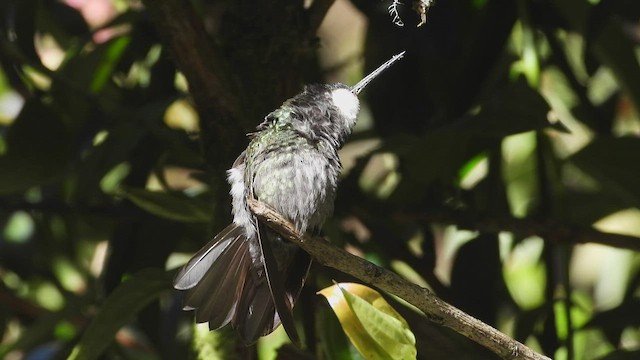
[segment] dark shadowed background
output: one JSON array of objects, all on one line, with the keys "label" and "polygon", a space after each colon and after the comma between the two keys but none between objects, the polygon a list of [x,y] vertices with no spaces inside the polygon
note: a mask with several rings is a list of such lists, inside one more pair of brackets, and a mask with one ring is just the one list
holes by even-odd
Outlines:
[{"label": "dark shadowed background", "polygon": [[[247,143],[246,134],[307,82],[341,81],[350,85],[396,53],[406,50],[405,58],[370,85],[364,93],[359,123],[341,154],[345,168],[333,218],[326,224],[324,234],[335,244],[435,291],[441,298],[554,359],[640,359],[640,0],[437,0],[423,26],[408,0],[397,7],[404,26],[394,25],[387,0],[232,1],[124,0],[1,0],[0,11],[0,359],[273,359],[361,359],[360,355],[350,346],[329,306],[315,293],[335,281],[353,281],[346,275],[315,266],[295,312],[307,344],[304,351],[290,347],[281,328],[249,349],[238,345],[231,331],[208,333],[206,326],[194,326],[192,314],[181,311],[180,296],[170,288],[175,269],[230,221],[230,203],[224,173]],[[432,324],[396,300],[391,304],[406,318],[417,339],[418,359],[493,359],[495,355],[450,330]],[[175,30],[184,24],[197,24],[195,35]]]}]

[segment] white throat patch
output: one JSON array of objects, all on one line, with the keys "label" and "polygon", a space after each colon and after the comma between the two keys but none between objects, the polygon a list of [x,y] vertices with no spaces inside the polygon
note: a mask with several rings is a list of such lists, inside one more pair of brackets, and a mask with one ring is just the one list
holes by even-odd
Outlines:
[{"label": "white throat patch", "polygon": [[338,109],[343,116],[348,119],[348,121],[354,123],[357,117],[359,110],[359,101],[356,95],[347,89],[341,88],[332,91],[331,95],[333,103]]}]

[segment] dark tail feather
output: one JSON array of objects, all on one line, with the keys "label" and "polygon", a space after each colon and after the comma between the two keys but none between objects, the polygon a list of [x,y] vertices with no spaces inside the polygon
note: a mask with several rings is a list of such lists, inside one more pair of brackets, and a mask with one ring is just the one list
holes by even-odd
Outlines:
[{"label": "dark tail feather", "polygon": [[269,288],[264,277],[257,278],[256,273],[251,273],[246,280],[242,295],[239,299],[236,314],[231,324],[238,332],[243,341],[247,343],[253,343],[261,336],[271,333],[280,324],[275,319],[276,312]]},{"label": "dark tail feather", "polygon": [[[247,240],[243,229],[234,224],[227,227],[194,256],[179,272],[174,282],[174,288],[185,291],[184,304],[185,310],[196,310],[196,323],[209,322],[209,328],[214,330],[231,323],[246,344],[253,343],[260,337],[271,333],[280,323],[280,317],[276,311],[273,299],[264,272],[264,267],[253,263],[249,251],[249,242],[257,239]],[[310,257],[303,251],[296,249],[294,256],[278,271],[280,279],[284,279],[285,294],[289,312],[303,285],[310,263]]]},{"label": "dark tail feather", "polygon": [[[291,244],[285,244],[282,239],[270,240],[272,233],[266,231],[266,226],[258,222],[258,231],[257,236],[264,261],[264,271],[270,293],[274,302],[275,309],[289,337],[294,344],[300,348],[301,342],[295,326],[292,312],[294,301],[287,294],[285,287],[285,282],[288,276],[293,275],[288,270],[290,263],[290,255],[294,251],[299,251],[299,249],[293,248]],[[272,245],[282,249],[280,252],[280,264],[276,258]]]},{"label": "dark tail feather", "polygon": [[229,247],[227,251],[214,262],[207,273],[196,287],[187,291],[185,298],[185,305],[196,309],[196,322],[209,322],[210,329],[217,329],[229,323],[235,314],[237,301],[243,289],[245,280],[250,268],[250,258],[247,244],[243,237],[238,237]]},{"label": "dark tail feather", "polygon": [[196,309],[196,322],[209,322],[210,328],[215,329],[222,327],[230,322],[235,313],[237,300],[241,293],[244,286],[244,282],[251,265],[247,242],[243,229],[233,223],[226,228],[196,254],[183,268],[178,274],[174,282],[174,288],[185,291],[184,304],[185,311]]},{"label": "dark tail feather", "polygon": [[[259,337],[267,335],[276,329],[281,323],[281,318],[275,306],[268,283],[264,275],[259,277],[252,277],[257,273],[251,273],[247,278],[243,292],[237,307],[236,315],[232,322],[233,326],[239,333],[242,339],[247,343],[255,342]],[[307,253],[297,248],[294,257],[279,274],[280,278],[285,280],[286,303],[290,312],[303,286],[312,260]],[[288,334],[290,330],[285,328]]]}]

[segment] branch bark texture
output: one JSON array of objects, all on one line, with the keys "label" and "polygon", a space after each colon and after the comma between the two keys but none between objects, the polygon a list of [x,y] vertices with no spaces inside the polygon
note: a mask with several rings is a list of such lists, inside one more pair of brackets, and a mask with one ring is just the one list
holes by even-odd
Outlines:
[{"label": "branch bark texture", "polygon": [[249,199],[249,204],[253,212],[271,228],[300,247],[312,256],[314,260],[320,264],[340,271],[386,292],[400,297],[420,309],[430,321],[447,327],[487,348],[504,359],[523,359],[540,360],[549,358],[534,351],[528,347],[438,298],[434,293],[411,282],[386,269],[382,268],[331,244],[322,238],[309,236],[298,233],[294,226],[267,205],[258,201]]}]

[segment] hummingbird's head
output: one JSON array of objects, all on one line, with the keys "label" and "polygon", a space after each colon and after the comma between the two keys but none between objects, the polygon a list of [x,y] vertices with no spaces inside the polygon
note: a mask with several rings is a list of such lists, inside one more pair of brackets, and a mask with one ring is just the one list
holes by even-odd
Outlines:
[{"label": "hummingbird's head", "polygon": [[350,133],[356,121],[360,106],[358,95],[370,82],[393,64],[404,56],[404,50],[390,59],[366,76],[355,85],[350,87],[343,84],[323,85],[329,92],[330,103],[332,104],[337,116],[334,116],[334,121],[339,121],[346,131],[345,137]]},{"label": "hummingbird's head", "polygon": [[356,122],[360,107],[358,95],[366,86],[371,81],[404,55],[404,51],[394,56],[352,87],[340,83],[334,84],[316,84],[306,86],[301,93],[285,102],[282,107],[270,115],[276,118],[286,118],[293,127],[302,135],[315,141],[322,140],[327,141],[336,149],[343,145]]},{"label": "hummingbird's head", "polygon": [[284,103],[280,111],[286,111],[291,122],[298,132],[306,137],[315,141],[323,140],[329,142],[333,147],[338,148],[342,146],[356,122],[360,106],[359,100],[346,84],[317,84],[307,85],[301,93]]}]

